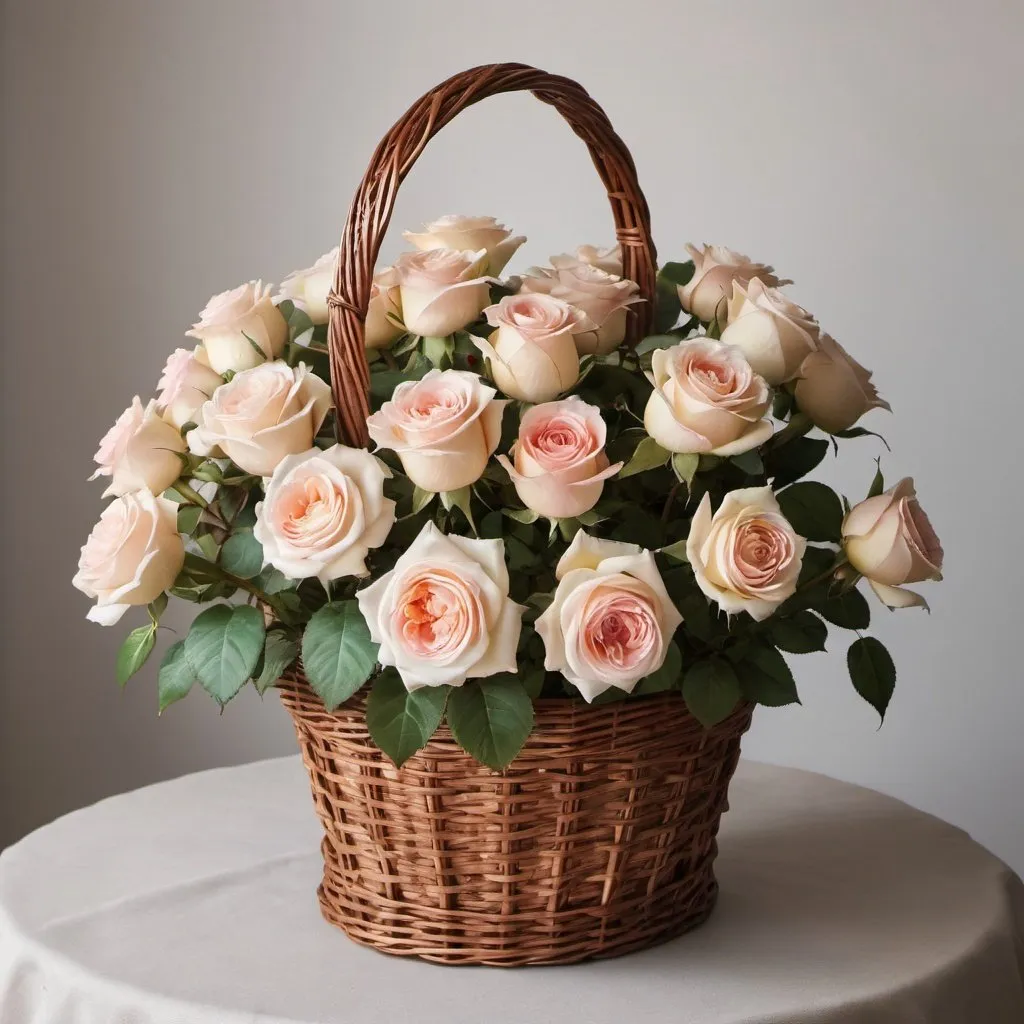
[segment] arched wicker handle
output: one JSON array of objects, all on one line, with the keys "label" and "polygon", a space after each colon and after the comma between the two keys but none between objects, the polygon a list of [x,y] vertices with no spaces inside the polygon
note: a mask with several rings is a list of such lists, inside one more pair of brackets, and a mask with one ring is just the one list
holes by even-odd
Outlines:
[{"label": "arched wicker handle", "polygon": [[650,216],[631,155],[601,108],[577,82],[521,64],[505,63],[482,66],[459,73],[428,92],[403,115],[379,143],[353,199],[340,245],[340,254],[331,296],[328,342],[340,441],[359,447],[367,447],[369,370],[364,349],[364,322],[369,302],[375,263],[390,220],[397,190],[428,141],[465,107],[498,93],[529,90],[539,99],[553,106],[587,145],[596,168],[606,188],[613,212],[617,238],[623,248],[624,276],[635,281],[645,302],[631,308],[628,339],[633,343],[645,334],[652,316],[655,294],[656,256],[650,232]]}]

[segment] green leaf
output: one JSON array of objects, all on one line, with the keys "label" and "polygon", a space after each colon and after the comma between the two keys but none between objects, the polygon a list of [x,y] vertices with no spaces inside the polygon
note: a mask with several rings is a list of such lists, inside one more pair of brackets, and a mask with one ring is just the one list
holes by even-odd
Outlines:
[{"label": "green leaf", "polygon": [[689,710],[705,727],[709,728],[726,718],[732,711],[741,697],[741,686],[732,665],[720,658],[714,657],[694,663],[683,676],[682,693]]},{"label": "green leaf", "polygon": [[882,643],[873,637],[865,637],[857,640],[848,648],[847,659],[849,674],[856,690],[879,714],[882,721],[894,690],[896,679],[896,670],[890,654]]},{"label": "green leaf", "polygon": [[833,436],[844,439],[852,439],[867,436],[871,436],[880,440],[888,451],[892,450],[884,436],[877,432],[861,427],[853,427],[846,430],[836,432]]},{"label": "green leaf", "polygon": [[537,700],[540,696],[543,689],[546,674],[544,668],[537,668],[523,674],[521,682],[531,700]]},{"label": "green leaf", "polygon": [[693,479],[697,472],[700,464],[700,455],[696,453],[674,453],[671,458],[672,469],[679,481],[686,483],[688,487],[692,484]]},{"label": "green leaf", "polygon": [[469,486],[453,491],[441,492],[441,499],[443,507],[449,512],[454,508],[458,508],[466,518],[474,532],[478,532],[473,518],[471,506],[472,490]]},{"label": "green leaf", "polygon": [[637,355],[642,355],[657,350],[672,347],[679,344],[681,340],[679,336],[675,334],[657,334],[646,337],[640,341],[634,350]]},{"label": "green leaf", "polygon": [[679,685],[682,667],[682,656],[678,645],[673,641],[667,645],[665,659],[662,665],[654,672],[640,680],[633,692],[639,694],[651,694],[670,690],[675,688]]},{"label": "green leaf", "polygon": [[765,706],[776,707],[800,702],[794,678],[784,658],[775,647],[756,643],[745,652],[739,668],[742,691],[746,699]]},{"label": "green leaf", "polygon": [[297,582],[289,578],[272,566],[267,565],[254,580],[257,585],[264,593],[272,596],[287,590],[294,589]]},{"label": "green leaf", "polygon": [[123,687],[131,677],[143,666],[153,649],[155,643],[156,629],[155,622],[144,625],[131,631],[125,639],[118,653],[116,660],[116,676],[118,684]]},{"label": "green leaf", "polygon": [[800,654],[824,651],[828,632],[825,623],[817,616],[805,609],[801,609],[791,616],[774,618],[769,621],[768,633],[773,643],[779,648],[790,653]]},{"label": "green leaf", "polygon": [[515,676],[505,673],[498,677],[472,680],[452,690],[448,701],[447,720],[455,739],[463,749],[478,761],[496,770],[506,767],[518,754],[532,729],[534,720],[533,704],[527,691]]},{"label": "green leaf", "polygon": [[147,607],[147,611],[153,624],[157,625],[168,604],[168,596],[165,592],[158,595]]},{"label": "green leaf", "polygon": [[659,445],[653,438],[645,437],[637,446],[632,456],[625,466],[617,474],[616,479],[623,479],[644,471],[664,466],[671,457],[671,453]]},{"label": "green leaf", "polygon": [[262,612],[248,605],[234,606],[219,604],[201,613],[194,621],[185,641],[185,652],[189,666],[204,688],[222,705],[233,698],[253,673],[264,645],[265,630]]},{"label": "green leaf", "polygon": [[284,671],[294,662],[298,654],[298,644],[278,628],[267,633],[263,655],[263,667],[255,683],[257,691],[262,694],[279,680]]},{"label": "green leaf", "polygon": [[659,271],[658,276],[678,286],[685,286],[692,278],[695,271],[695,266],[693,260],[682,262],[666,262]]},{"label": "green leaf", "polygon": [[813,603],[814,609],[824,618],[835,625],[852,630],[866,629],[870,623],[870,606],[858,589],[851,589],[846,591],[817,599]]},{"label": "green leaf", "polygon": [[244,331],[242,331],[242,336],[248,341],[255,353],[259,356],[260,362],[265,362],[267,359],[267,355],[263,348],[251,337]]},{"label": "green leaf", "polygon": [[441,723],[451,686],[426,686],[409,693],[395,668],[386,668],[376,679],[368,697],[366,709],[366,723],[371,737],[376,745],[399,767],[411,756],[424,747]]},{"label": "green leaf", "polygon": [[688,562],[687,547],[687,540],[683,539],[660,549],[660,553],[675,561],[682,562]]},{"label": "green leaf", "polygon": [[205,557],[211,562],[216,562],[218,557],[219,549],[216,539],[210,534],[204,534],[195,538],[195,542],[199,547]]},{"label": "green leaf", "polygon": [[732,464],[749,476],[760,476],[764,471],[764,466],[762,458],[757,449],[752,449],[747,451],[730,457]]},{"label": "green leaf", "polygon": [[772,416],[778,420],[785,420],[789,415],[793,409],[794,401],[792,394],[784,389],[779,389],[774,396],[772,404]]},{"label": "green leaf", "polygon": [[191,535],[195,530],[198,525],[203,510],[200,506],[183,504],[179,506],[177,514],[177,529],[180,534]]},{"label": "green leaf", "polygon": [[883,475],[881,469],[881,458],[876,459],[876,472],[874,476],[867,495],[868,498],[875,497],[883,493],[885,488]]},{"label": "green leaf", "polygon": [[682,309],[676,284],[666,277],[659,274],[656,280],[655,309],[653,321],[653,329],[656,334],[663,334],[673,328],[682,313]]},{"label": "green leaf", "polygon": [[163,712],[170,705],[186,696],[195,682],[195,676],[185,654],[185,640],[180,640],[168,647],[162,660],[158,675],[159,714]]},{"label": "green leaf", "polygon": [[241,530],[229,536],[222,546],[220,553],[220,565],[229,573],[242,579],[250,579],[257,576],[262,570],[264,561],[263,548],[250,530]]},{"label": "green leaf", "polygon": [[817,481],[804,481],[791,485],[777,495],[782,512],[797,533],[810,541],[840,541],[843,510],[839,498],[831,488]]},{"label": "green leaf", "polygon": [[302,659],[307,678],[311,687],[321,698],[330,712],[354,694],[372,674],[377,659],[378,645],[371,640],[369,630],[355,599],[322,606],[310,619],[302,639]]},{"label": "green leaf", "polygon": [[413,492],[412,507],[412,514],[417,514],[429,505],[433,501],[436,496],[436,492],[428,491],[423,489],[416,485]]},{"label": "green leaf", "polygon": [[829,446],[828,439],[803,437],[794,437],[778,448],[770,451],[767,456],[767,471],[769,476],[773,478],[773,487],[777,490],[803,477],[817,466],[826,456]]},{"label": "green leaf", "polygon": [[504,509],[504,514],[515,521],[527,525],[534,523],[539,517],[538,513],[529,509],[520,510],[514,509]]}]

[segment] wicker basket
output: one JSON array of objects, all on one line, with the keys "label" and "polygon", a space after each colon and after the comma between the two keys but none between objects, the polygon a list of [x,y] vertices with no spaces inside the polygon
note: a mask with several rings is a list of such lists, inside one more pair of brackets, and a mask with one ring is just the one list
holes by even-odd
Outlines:
[{"label": "wicker basket", "polygon": [[[715,903],[715,836],[752,708],[741,704],[728,719],[708,731],[689,714],[678,692],[592,707],[569,699],[537,702],[535,729],[508,770],[496,774],[462,752],[444,725],[421,752],[396,770],[367,734],[364,701],[359,695],[329,714],[298,671],[281,682],[282,699],[293,718],[324,831],[324,880],[318,892],[323,915],[355,940],[389,953],[452,964],[518,965],[567,963],[628,953],[678,935],[706,919]],[[354,198],[344,231],[330,308],[328,345],[341,440],[366,447],[369,375],[362,328],[375,264],[399,186],[428,140],[466,106],[497,93],[526,90],[555,107],[587,145],[610,200],[626,277],[636,281],[646,302],[631,307],[627,340],[634,342],[647,332],[654,304],[656,264],[648,211],[629,152],[601,109],[576,82],[521,65],[503,64],[471,69],[441,84],[416,102],[381,141]]]}]

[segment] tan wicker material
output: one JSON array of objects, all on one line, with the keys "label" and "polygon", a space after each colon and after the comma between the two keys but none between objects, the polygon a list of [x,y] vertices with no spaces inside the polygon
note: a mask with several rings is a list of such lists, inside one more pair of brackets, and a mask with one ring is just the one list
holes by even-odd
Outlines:
[{"label": "tan wicker material", "polygon": [[324,881],[319,890],[322,914],[356,941],[389,953],[451,964],[523,965],[568,963],[620,955],[672,938],[705,921],[718,895],[713,870],[717,829],[752,708],[743,704],[721,724],[707,731],[688,713],[678,692],[591,707],[577,701],[543,700],[536,703],[536,726],[516,760],[503,774],[485,768],[460,749],[445,726],[399,770],[374,746],[366,727],[364,699],[359,695],[331,714],[297,674],[281,683],[282,699],[293,718],[323,828]]}]

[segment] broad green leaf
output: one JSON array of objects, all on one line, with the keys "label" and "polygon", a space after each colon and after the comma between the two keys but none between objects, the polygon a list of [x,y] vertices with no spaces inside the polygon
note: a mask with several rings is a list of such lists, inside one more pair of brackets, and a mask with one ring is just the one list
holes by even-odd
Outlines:
[{"label": "broad green leaf", "polygon": [[634,350],[637,355],[643,355],[653,351],[672,347],[679,344],[681,340],[679,336],[675,334],[657,334],[646,337],[639,342]]},{"label": "broad green leaf", "polygon": [[366,723],[371,737],[376,745],[399,767],[411,756],[424,747],[441,723],[451,686],[428,686],[409,692],[396,669],[388,668],[381,672],[371,688],[366,707]]},{"label": "broad green leaf", "polygon": [[504,509],[504,514],[508,517],[522,524],[533,524],[539,517],[538,513],[530,509],[519,510],[515,509]]},{"label": "broad green leaf", "polygon": [[736,467],[749,476],[760,476],[764,471],[764,465],[760,454],[756,449],[752,449],[745,452],[731,456],[730,460]]},{"label": "broad green leaf", "polygon": [[800,609],[791,616],[772,618],[769,622],[768,633],[773,643],[779,648],[790,653],[801,654],[825,650],[825,642],[827,638],[827,627],[821,619],[806,609]]},{"label": "broad green leaf", "polygon": [[257,586],[265,593],[269,595],[275,595],[280,592],[292,589],[296,586],[296,581],[290,579],[274,567],[267,565],[254,580]]},{"label": "broad green leaf", "polygon": [[690,486],[699,468],[701,455],[694,453],[676,453],[671,456],[672,469],[678,480]]},{"label": "broad green leaf", "polygon": [[436,492],[428,491],[423,489],[418,486],[414,487],[412,502],[412,514],[416,514],[424,509],[433,501],[436,496]]},{"label": "broad green leaf", "polygon": [[843,510],[839,498],[831,488],[817,481],[804,481],[790,485],[776,495],[783,514],[798,534],[812,541],[839,541],[843,516]]},{"label": "broad green leaf", "polygon": [[685,286],[692,279],[695,269],[694,262],[690,260],[683,262],[667,262],[659,269],[658,276],[677,286]]},{"label": "broad green leaf", "polygon": [[159,714],[163,712],[170,705],[186,696],[195,682],[195,675],[188,662],[185,652],[185,640],[180,640],[168,647],[162,660],[158,675]]},{"label": "broad green leaf", "polygon": [[147,607],[147,611],[154,625],[158,624],[160,619],[168,604],[168,597],[165,591],[156,597]]},{"label": "broad green leaf", "polygon": [[546,674],[544,668],[535,668],[523,674],[521,680],[523,686],[531,700],[537,700],[540,696],[544,686]]},{"label": "broad green leaf", "polygon": [[143,666],[153,649],[155,643],[156,627],[154,623],[150,623],[132,630],[125,639],[118,653],[116,661],[116,677],[119,685],[123,687],[129,679]]},{"label": "broad green leaf", "polygon": [[667,277],[659,274],[656,280],[655,309],[652,328],[656,334],[663,334],[673,328],[679,319],[682,312],[677,285]]},{"label": "broad green leaf", "polygon": [[278,628],[267,633],[263,655],[262,669],[255,683],[257,691],[262,694],[279,680],[284,672],[295,660],[298,655],[298,644]]},{"label": "broad green leaf", "polygon": [[177,515],[177,529],[180,534],[187,535],[191,535],[195,530],[198,525],[203,509],[197,505],[179,504]]},{"label": "broad green leaf", "polygon": [[469,486],[453,491],[441,492],[441,499],[443,507],[449,512],[454,508],[459,509],[466,518],[474,532],[477,532],[472,512],[471,504],[472,492]]},{"label": "broad green leaf", "polygon": [[497,771],[506,767],[518,754],[532,729],[534,720],[533,704],[524,687],[513,675],[503,674],[500,678],[469,680],[462,686],[453,689],[448,699],[447,720],[455,739],[463,749],[478,761]]},{"label": "broad green leaf", "polygon": [[777,490],[803,477],[817,466],[826,456],[829,446],[828,440],[821,438],[795,437],[776,449],[770,451],[767,457],[766,466],[768,474],[772,479],[773,487]]},{"label": "broad green leaf", "polygon": [[219,563],[227,572],[242,579],[250,579],[259,575],[263,567],[264,562],[263,547],[250,530],[241,530],[230,535],[221,547]]},{"label": "broad green leaf", "polygon": [[670,460],[671,454],[650,437],[645,437],[637,446],[632,456],[625,466],[617,474],[616,479],[623,479],[645,471],[663,466]]},{"label": "broad green leaf", "polygon": [[876,459],[876,472],[874,476],[868,492],[868,498],[875,497],[883,493],[885,488],[883,475],[881,469],[881,459]]},{"label": "broad green leaf", "polygon": [[873,637],[864,637],[855,641],[848,650],[847,658],[849,674],[856,690],[879,714],[882,721],[894,690],[896,679],[896,670],[890,654],[882,643]]},{"label": "broad green leaf", "polygon": [[682,692],[689,710],[704,726],[709,728],[726,718],[732,711],[741,697],[740,683],[732,666],[721,658],[715,657],[692,664],[683,677]]},{"label": "broad green leaf", "polygon": [[812,606],[827,621],[844,628],[855,630],[868,628],[870,621],[870,606],[862,594],[856,588],[832,595],[815,599]]},{"label": "broad green leaf", "polygon": [[185,652],[189,666],[204,687],[222,706],[234,697],[253,673],[263,649],[265,633],[262,613],[254,607],[244,605],[234,606],[219,604],[201,613],[194,621],[185,641]]},{"label": "broad green leaf", "polygon": [[673,641],[667,645],[665,659],[660,667],[654,672],[640,680],[633,692],[639,694],[651,694],[670,690],[678,687],[680,682],[682,666],[682,657],[678,645]]},{"label": "broad green leaf", "polygon": [[795,682],[791,672],[783,657],[775,647],[762,644],[755,644],[746,650],[738,670],[742,690],[746,699],[765,706],[776,707],[800,702]]},{"label": "broad green leaf", "polygon": [[354,694],[372,674],[377,659],[378,645],[371,640],[369,630],[355,599],[322,606],[310,619],[302,640],[302,657],[304,669],[311,688],[320,696],[328,710],[333,710]]},{"label": "broad green leaf", "polygon": [[772,404],[772,414],[774,418],[781,421],[786,419],[793,409],[794,401],[792,394],[784,389],[779,389],[774,396]]},{"label": "broad green leaf", "polygon": [[687,540],[683,539],[660,549],[660,553],[675,561],[682,562],[688,562],[687,547]]},{"label": "broad green leaf", "polygon": [[215,538],[210,533],[205,533],[195,538],[195,542],[198,546],[206,558],[211,562],[217,562],[219,551],[219,546]]}]

